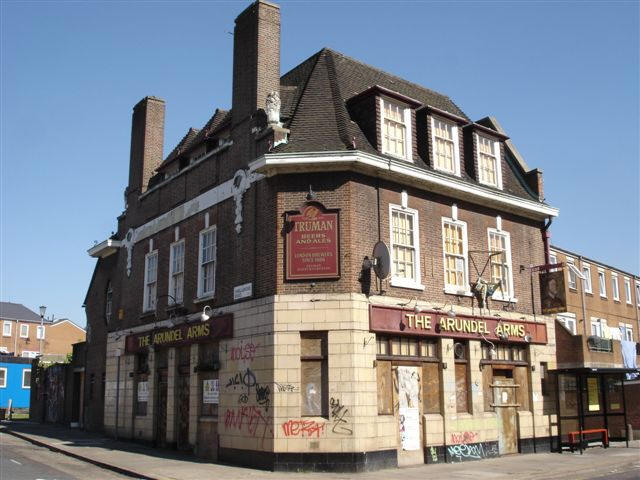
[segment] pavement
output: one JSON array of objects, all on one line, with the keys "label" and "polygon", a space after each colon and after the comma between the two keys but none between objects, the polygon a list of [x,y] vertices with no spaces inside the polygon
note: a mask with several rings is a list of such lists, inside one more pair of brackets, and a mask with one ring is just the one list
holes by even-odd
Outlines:
[{"label": "pavement", "polygon": [[5,433],[0,433],[0,480],[85,480],[89,478],[103,480],[131,480],[130,476],[124,476],[101,468],[59,453],[54,452],[46,448],[36,446],[24,440],[9,435]]},{"label": "pavement", "polygon": [[[434,465],[424,465],[362,473],[294,473],[272,472],[206,462],[195,457],[169,450],[158,449],[134,442],[118,441],[101,435],[55,425],[16,421],[1,423],[0,434],[9,434],[39,446],[120,474],[135,478],[157,480],[249,479],[264,480],[340,479],[385,480],[396,478],[407,480],[422,480],[426,478],[511,480],[570,479],[632,480],[640,478],[640,440],[630,442],[630,448],[625,448],[625,443],[612,443],[610,448],[594,447],[587,449],[583,455],[577,453],[546,453],[515,455],[479,461]],[[109,478],[105,475],[88,475],[83,478]]]}]

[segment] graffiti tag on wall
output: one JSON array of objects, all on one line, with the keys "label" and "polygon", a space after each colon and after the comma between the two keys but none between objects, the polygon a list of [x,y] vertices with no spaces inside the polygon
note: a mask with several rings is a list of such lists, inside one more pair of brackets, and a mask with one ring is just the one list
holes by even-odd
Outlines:
[{"label": "graffiti tag on wall", "polygon": [[325,430],[325,423],[320,422],[313,420],[290,420],[282,424],[283,433],[287,437],[292,437],[296,436],[305,437],[312,437],[315,435],[317,439]]}]

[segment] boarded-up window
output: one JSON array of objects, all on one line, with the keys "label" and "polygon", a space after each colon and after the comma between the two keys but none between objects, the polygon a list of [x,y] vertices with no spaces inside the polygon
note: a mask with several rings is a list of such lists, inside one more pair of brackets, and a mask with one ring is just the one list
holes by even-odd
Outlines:
[{"label": "boarded-up window", "polygon": [[488,412],[494,410],[491,405],[493,402],[493,387],[491,386],[493,378],[493,370],[491,365],[485,364],[482,368],[483,385],[484,399],[484,411]]},{"label": "boarded-up window", "polygon": [[301,416],[327,416],[328,408],[327,337],[326,332],[301,332]]},{"label": "boarded-up window", "polygon": [[392,374],[390,361],[377,361],[376,371],[377,373],[377,385],[378,415],[388,415],[393,414]]},{"label": "boarded-up window", "polygon": [[519,404],[518,411],[527,411],[530,409],[529,402],[529,390],[528,367],[521,366],[517,367],[514,367],[514,379],[515,383],[520,386],[516,390],[516,403]]},{"label": "boarded-up window", "polygon": [[440,372],[439,363],[425,363],[422,368],[423,382],[423,405],[424,413],[430,413],[437,414],[441,413],[440,391],[441,392]]},{"label": "boarded-up window", "polygon": [[[204,389],[204,381],[218,379],[219,349],[218,341],[213,343],[201,344],[198,350],[198,360],[197,369],[200,374],[199,379],[200,388]],[[204,401],[204,392],[201,392],[199,400],[201,406],[200,415],[205,416],[213,416],[218,415],[218,404],[207,402]]]},{"label": "boarded-up window", "polygon": [[461,363],[457,362],[455,365],[456,396],[456,411],[459,413],[469,412],[468,397],[468,382],[467,363]]}]

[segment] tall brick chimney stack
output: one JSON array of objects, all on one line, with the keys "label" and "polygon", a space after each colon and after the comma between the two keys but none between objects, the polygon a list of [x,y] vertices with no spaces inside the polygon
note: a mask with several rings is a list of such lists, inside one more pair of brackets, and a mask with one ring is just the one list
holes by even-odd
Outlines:
[{"label": "tall brick chimney stack", "polygon": [[165,108],[165,101],[159,98],[150,96],[144,98],[133,107],[132,119],[129,183],[128,194],[143,194],[147,189],[148,182],[154,171],[160,164],[163,159],[164,124]]},{"label": "tall brick chimney stack", "polygon": [[279,91],[280,83],[280,7],[264,0],[257,0],[241,13],[235,20],[234,39],[232,116],[232,122],[235,126],[259,109],[264,109],[267,95],[272,91]]}]

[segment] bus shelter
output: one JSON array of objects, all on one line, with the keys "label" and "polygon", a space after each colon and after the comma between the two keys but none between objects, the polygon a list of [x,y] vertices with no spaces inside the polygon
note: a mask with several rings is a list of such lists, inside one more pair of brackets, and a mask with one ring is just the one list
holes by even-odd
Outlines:
[{"label": "bus shelter", "polygon": [[638,369],[606,368],[572,368],[549,371],[556,376],[556,394],[558,419],[557,428],[559,450],[561,454],[564,446],[574,450],[577,446],[581,453],[589,441],[602,440],[604,446],[608,447],[609,441],[625,441],[629,447],[629,433],[627,427],[627,407],[624,393],[626,373],[637,373]]}]

